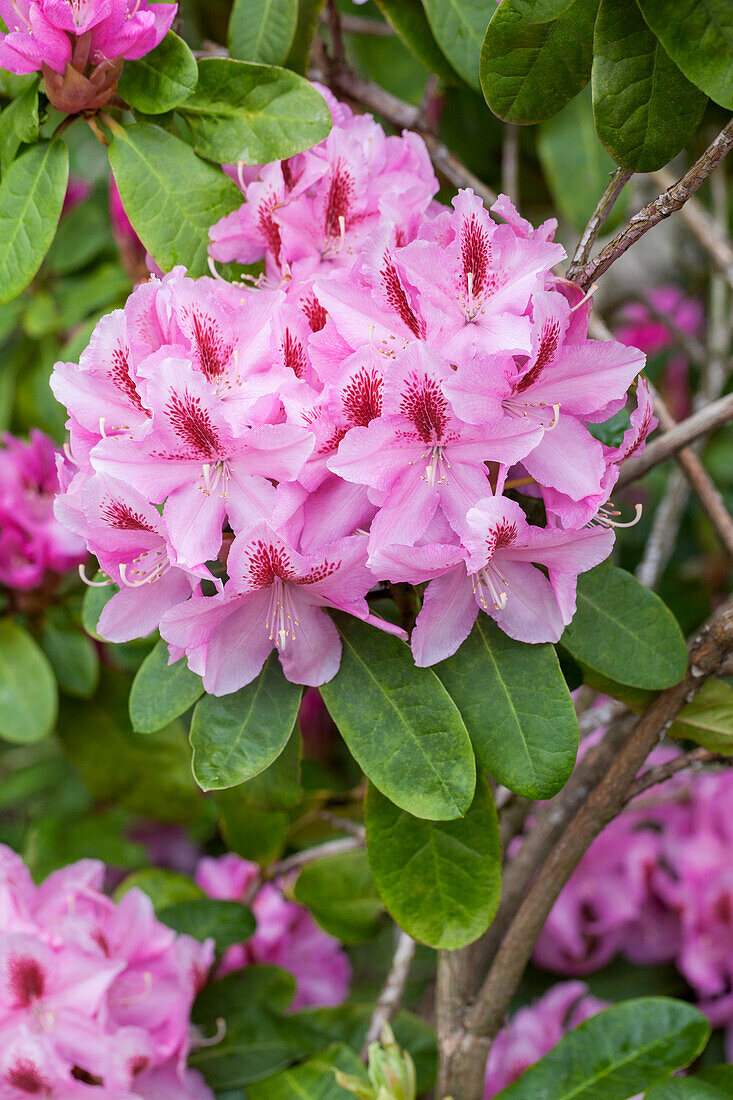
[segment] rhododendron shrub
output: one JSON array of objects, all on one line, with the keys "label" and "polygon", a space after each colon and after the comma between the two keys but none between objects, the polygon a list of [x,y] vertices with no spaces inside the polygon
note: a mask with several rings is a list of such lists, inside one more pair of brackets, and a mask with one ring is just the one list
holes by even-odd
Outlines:
[{"label": "rhododendron shrub", "polygon": [[0,754],[0,1100],[32,1095],[150,1100],[334,1100],[350,1091],[362,1100],[539,1100],[733,1095],[733,1048],[729,754],[733,732],[731,561],[729,170],[732,53],[720,11],[663,0],[408,0],[189,0],[183,5],[126,0],[0,0]]}]

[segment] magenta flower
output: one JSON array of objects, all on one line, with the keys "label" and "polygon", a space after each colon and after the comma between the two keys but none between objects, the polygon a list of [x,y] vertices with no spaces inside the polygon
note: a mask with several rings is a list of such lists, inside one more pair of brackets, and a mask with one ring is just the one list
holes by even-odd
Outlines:
[{"label": "magenta flower", "polygon": [[396,629],[371,616],[364,596],[374,582],[366,566],[366,537],[357,535],[334,542],[317,553],[301,555],[271,527],[261,523],[234,538],[227,560],[229,579],[223,591],[211,597],[197,597],[166,613],[160,624],[161,635],[171,646],[186,650],[189,667],[202,676],[206,690],[217,696],[238,690],[257,676],[271,650],[276,649],[286,677],[293,682],[317,686],[333,678],[340,664],[341,644],[336,628],[322,608],[334,607],[398,634]]},{"label": "magenta flower", "polygon": [[318,1007],[341,1004],[348,995],[352,969],[348,957],[338,941],[317,926],[305,907],[286,899],[277,883],[267,883],[258,890],[252,900],[249,895],[257,880],[259,869],[255,863],[251,863],[232,853],[216,858],[203,858],[198,865],[195,877],[197,884],[211,897],[249,903],[257,922],[256,931],[246,943],[229,948],[224,955],[217,971],[219,977],[251,964],[275,965],[290,971],[296,979],[296,993],[292,1008]]}]

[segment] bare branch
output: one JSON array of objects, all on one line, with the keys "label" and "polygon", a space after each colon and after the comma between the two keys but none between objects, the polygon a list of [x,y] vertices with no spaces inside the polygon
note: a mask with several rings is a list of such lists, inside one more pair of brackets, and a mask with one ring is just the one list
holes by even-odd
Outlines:
[{"label": "bare branch", "polygon": [[673,469],[669,477],[661,500],[655,512],[651,530],[646,543],[643,556],[636,570],[635,574],[640,583],[651,589],[656,588],[673,553],[689,493],[688,484],[684,473],[678,469]]},{"label": "bare branch", "polygon": [[[699,243],[710,255],[718,268],[730,282],[733,277],[733,246],[729,240],[725,231],[698,200],[690,198],[681,209],[681,216]],[[652,173],[653,180],[667,192],[674,186],[674,175],[665,168]]]},{"label": "bare branch", "polygon": [[341,16],[336,5],[335,0],[328,0],[327,5],[327,20],[330,32],[332,53],[332,62],[338,70],[345,65],[345,55],[341,22]]},{"label": "bare branch", "polygon": [[362,829],[362,836],[350,836],[339,838],[307,848],[268,866],[263,872],[263,877],[268,880],[285,875],[301,868],[313,862],[329,856],[356,850],[365,847],[365,833]]},{"label": "bare branch", "polygon": [[417,943],[404,930],[399,930],[393,959],[387,978],[374,1008],[362,1052],[362,1057],[366,1060],[369,1044],[379,1039],[385,1023],[389,1023],[401,1005]]},{"label": "bare branch", "polygon": [[617,489],[627,485],[647,473],[650,469],[669,458],[698,439],[733,421],[733,394],[728,394],[661,434],[648,443],[641,455],[632,457],[624,463],[617,484]]},{"label": "bare branch", "polygon": [[626,799],[627,803],[631,801],[647,790],[664,782],[682,770],[693,769],[698,770],[705,764],[717,761],[723,761],[727,759],[702,747],[698,747],[678,757],[673,758],[665,763],[649,769],[636,779],[630,788]]},{"label": "bare branch", "polygon": [[732,118],[703,154],[680,180],[665,191],[631,218],[629,222],[595,258],[587,263],[573,279],[585,290],[651,228],[684,206],[722,160],[733,146],[733,120]]},{"label": "bare branch", "polygon": [[[394,30],[388,23],[348,14],[342,13],[340,20],[343,33],[380,37],[394,37]],[[322,22],[327,23],[327,18],[322,18]]]},{"label": "bare branch", "polygon": [[578,279],[588,261],[593,246],[615,203],[621,191],[633,173],[619,167],[613,174],[584,230],[566,274],[567,279],[574,281]]},{"label": "bare branch", "polygon": [[508,123],[505,128],[502,150],[501,179],[502,191],[510,197],[515,205],[519,206],[519,134],[520,128],[517,124]]}]

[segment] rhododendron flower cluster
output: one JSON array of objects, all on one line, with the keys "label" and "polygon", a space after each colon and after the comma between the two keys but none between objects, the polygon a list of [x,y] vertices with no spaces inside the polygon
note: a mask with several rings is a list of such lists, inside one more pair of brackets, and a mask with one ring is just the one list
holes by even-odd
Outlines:
[{"label": "rhododendron flower cluster", "polygon": [[177,10],[176,3],[150,3],[146,0],[7,0],[0,0],[0,14],[8,32],[0,35],[0,67],[19,75],[43,70],[46,93],[55,108],[68,113],[95,109],[104,105],[113,93],[125,58],[139,59],[157,46],[170,28]]},{"label": "rhododendron flower cluster", "polygon": [[[700,1006],[714,1026],[727,1028],[727,1057],[733,1059],[733,874],[730,857],[733,834],[730,811],[733,794],[733,775],[728,771],[677,777],[641,796],[595,840],[560,895],[538,941],[534,957],[537,963],[560,974],[583,975],[602,967],[620,952],[637,966],[673,962],[695,992]],[[650,756],[650,764],[663,762],[678,751],[664,748]]]},{"label": "rhododendron flower cluster", "polygon": [[316,926],[306,907],[286,899],[278,883],[266,883],[259,888],[252,899],[249,895],[259,876],[259,866],[232,853],[217,858],[207,857],[200,860],[195,875],[195,880],[201,889],[212,898],[247,902],[257,921],[256,931],[245,943],[228,948],[216,970],[219,977],[248,965],[261,964],[278,966],[291,972],[296,980],[296,992],[292,1008],[332,1006],[342,1003],[348,995],[351,977],[351,968],[348,957],[338,941]]},{"label": "rhododendron flower cluster", "polygon": [[530,1004],[520,1008],[498,1034],[492,1044],[487,1063],[484,1099],[489,1100],[513,1083],[531,1066],[552,1049],[570,1031],[609,1006],[590,994],[586,985],[578,980],[556,984],[545,994]]},{"label": "rhododendron flower cluster", "polygon": [[[471,190],[460,192],[449,210],[431,204],[435,183],[425,148],[414,134],[388,139],[374,121],[329,100],[336,124],[328,140],[306,154],[258,170],[245,186],[244,206],[214,230],[214,252],[222,258],[266,259],[267,277],[254,286],[186,277],[180,268],[135,290],[124,309],[101,320],[78,364],[57,364],[52,388],[70,413],[71,450],[79,468],[57,508],[121,590],[104,608],[98,631],[112,641],[126,641],[159,627],[174,660],[184,654],[211,694],[231,693],[255,678],[273,647],[289,680],[317,687],[334,676],[340,663],[340,636],[324,608],[334,608],[390,631],[399,629],[371,615],[366,597],[381,581],[427,585],[411,643],[416,663],[427,666],[456,652],[479,613],[488,613],[511,636],[525,642],[556,641],[574,614],[577,575],[606,559],[613,545],[609,499],[622,460],[641,446],[653,422],[649,392],[638,376],[644,355],[619,343],[588,340],[589,303],[551,269],[565,254],[552,240],[554,222],[535,231],[503,196],[488,213]],[[605,446],[590,429],[625,407],[631,387],[630,424],[619,447]]]},{"label": "rhododendron flower cluster", "polygon": [[53,574],[61,574],[85,560],[86,552],[83,540],[63,527],[55,517],[53,509],[54,497],[59,488],[58,462],[65,469],[65,461],[52,440],[37,429],[32,429],[28,443],[5,433],[0,450],[0,584],[14,590],[30,590],[38,587]]},{"label": "rhododendron flower cluster", "polygon": [[202,943],[168,929],[155,918],[149,897],[131,888],[116,904],[102,892],[105,865],[86,859],[53,873],[37,887],[22,860],[6,846],[0,846],[0,907],[4,916],[0,940],[0,1094],[8,1100],[21,1100],[31,1094],[67,1100],[212,1100],[213,1095],[197,1073],[185,1067],[190,1044],[190,1013],[194,997],[207,978],[214,956],[213,941]]}]

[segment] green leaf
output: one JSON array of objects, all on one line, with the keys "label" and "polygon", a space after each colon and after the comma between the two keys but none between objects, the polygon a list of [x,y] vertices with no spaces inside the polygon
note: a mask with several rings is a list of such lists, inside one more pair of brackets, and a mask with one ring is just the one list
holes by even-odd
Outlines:
[{"label": "green leaf", "polygon": [[733,754],[733,687],[721,680],[710,679],[704,685],[692,701],[686,704],[673,725],[667,732],[670,737],[693,741],[713,752],[728,755]]},{"label": "green leaf", "polygon": [[193,768],[196,780],[204,790],[220,789],[233,786],[253,778],[269,766],[281,753],[292,731],[299,707],[302,688],[285,680],[274,652],[268,658],[259,676],[251,683],[233,694],[220,697],[207,695],[196,705],[191,726],[191,743],[194,749]]},{"label": "green leaf", "polygon": [[0,620],[0,738],[19,744],[27,744],[43,739],[52,731],[56,719],[58,702],[56,682],[49,661],[33,637],[21,626],[9,617]]},{"label": "green leaf", "polygon": [[[64,276],[78,271],[110,247],[110,224],[108,211],[93,200],[84,202],[67,213],[61,222],[46,259],[47,266],[54,274]],[[74,293],[78,298],[82,298],[86,309],[86,302],[79,290],[78,286],[74,286]]]},{"label": "green leaf", "polygon": [[601,0],[595,27],[592,78],[594,114],[598,135],[615,160],[623,167],[634,172],[649,172],[664,166],[679,152],[701,121],[707,99],[680,71],[648,28],[637,6],[624,0]]},{"label": "green leaf", "polygon": [[344,1100],[344,1091],[337,1081],[333,1070],[338,1069],[345,1073],[366,1078],[366,1071],[358,1056],[346,1046],[336,1045],[301,1064],[258,1083],[247,1089],[248,1100]]},{"label": "green leaf", "polygon": [[658,690],[674,685],[685,676],[687,665],[687,652],[683,636],[676,619],[660,598],[636,581],[634,577],[607,561],[579,577],[577,595],[577,611],[572,622],[563,633],[561,643],[575,659],[608,678],[633,687]]},{"label": "green leaf", "polygon": [[[115,585],[110,584],[101,587],[89,586],[85,589],[82,605],[82,624],[86,632],[93,638],[97,640],[103,640],[97,632],[99,618],[105,606],[119,590]],[[98,571],[93,580],[98,582],[103,579],[103,574]]]},{"label": "green leaf", "polygon": [[327,707],[349,749],[367,776],[388,798],[412,814],[434,820],[458,818],[471,804],[475,787],[475,763],[470,740],[458,710],[432,669],[416,667],[407,644],[352,617],[337,614],[333,615],[344,646],[341,667],[336,677],[320,689]]},{"label": "green leaf", "polygon": [[48,658],[61,690],[70,695],[89,699],[95,692],[99,679],[99,659],[95,644],[87,637],[76,629],[62,629],[49,625],[44,628],[40,639],[42,648]]},{"label": "green leaf", "polygon": [[481,53],[480,71],[482,88],[487,102],[493,112],[505,121],[526,124],[539,122],[552,117],[584,88],[591,75],[593,30],[599,0],[576,0],[557,18],[542,22],[531,22],[525,14],[526,4],[513,0],[502,0],[489,24]]},{"label": "green leaf", "polygon": [[190,277],[208,273],[207,253],[209,228],[216,221],[241,205],[241,194],[235,183],[216,168],[198,158],[190,147],[173,135],[153,124],[141,122],[132,126],[115,130],[110,147],[110,161],[123,204],[137,234],[162,269],[166,272],[179,263],[185,266]]},{"label": "green leaf", "polygon": [[423,0],[423,5],[435,39],[455,70],[474,88],[479,89],[479,61],[482,44],[492,6],[487,0]]},{"label": "green leaf", "polygon": [[38,93],[38,84],[35,80],[32,85],[4,109],[0,115],[0,174],[4,174],[16,155],[21,143],[29,144],[37,141],[39,132]]},{"label": "green leaf", "polygon": [[324,930],[345,943],[357,943],[373,938],[380,931],[380,920],[384,907],[378,895],[366,852],[359,850],[333,855],[313,862],[301,870],[294,888],[294,897],[310,909],[314,917]]},{"label": "green leaf", "polygon": [[129,706],[130,718],[134,729],[143,733],[150,733],[161,729],[188,710],[201,696],[204,690],[200,677],[189,670],[184,658],[169,666],[168,644],[160,640],[142,663],[134,679],[130,693]]},{"label": "green leaf", "polygon": [[61,140],[35,144],[10,164],[0,183],[0,239],[2,246],[0,253],[0,305],[18,295],[34,277],[53,239],[60,216],[68,182],[68,150]]},{"label": "green leaf", "polygon": [[[585,89],[557,114],[539,127],[537,148],[544,174],[558,209],[578,232],[584,229],[615,169],[614,162],[599,140],[595,130],[590,89]],[[628,201],[628,192],[625,188],[619,197],[606,223],[609,232],[622,220]]]},{"label": "green leaf", "polygon": [[253,965],[233,972],[208,984],[197,997],[192,1012],[193,1023],[203,1027],[215,1029],[217,1019],[222,1016],[226,1019],[241,1019],[257,1015],[263,1009],[279,1014],[287,1011],[295,995],[296,987],[295,979],[291,973],[277,967],[264,965]]},{"label": "green leaf", "polygon": [[203,891],[187,876],[167,869],[150,867],[136,871],[127,876],[114,892],[115,900],[120,899],[129,889],[138,888],[148,895],[152,902],[156,913],[180,902],[205,898]]},{"label": "green leaf", "polygon": [[455,83],[458,76],[447,60],[436,41],[420,0],[375,0],[376,5],[414,56],[433,73],[446,83]]},{"label": "green leaf", "polygon": [[733,66],[730,59],[733,54],[733,7],[728,0],[636,0],[651,30],[659,38],[668,54],[689,80],[723,107],[733,108]]},{"label": "green leaf", "polygon": [[293,72],[271,66],[219,58],[207,58],[199,63],[199,80],[195,93],[179,108],[190,125],[195,150],[203,156],[222,164],[242,161],[249,164],[261,164],[289,157],[318,143],[326,137],[331,127],[331,116],[324,99],[308,81]]},{"label": "green leaf", "polygon": [[181,104],[195,89],[198,78],[198,67],[194,56],[186,43],[170,30],[157,47],[142,58],[126,62],[118,84],[119,93],[131,107],[150,115],[162,114]]},{"label": "green leaf", "polygon": [[205,897],[177,901],[158,910],[157,915],[162,922],[180,934],[186,934],[202,942],[210,938],[214,939],[217,952],[222,954],[228,947],[245,942],[253,933],[256,926],[255,918],[247,907],[236,901],[221,900]]},{"label": "green leaf", "polygon": [[292,46],[285,63],[286,67],[301,74],[305,74],[307,70],[312,47],[318,28],[318,24],[325,0],[298,0],[298,10],[297,25]]},{"label": "green leaf", "polygon": [[454,656],[435,666],[435,670],[460,711],[474,746],[479,765],[502,784],[519,794],[532,799],[547,799],[559,791],[571,773],[577,755],[578,725],[573,703],[552,644],[530,645],[512,640],[486,615],[480,613],[471,634]]},{"label": "green leaf", "polygon": [[706,1068],[699,1075],[692,1077],[677,1078],[659,1083],[645,1093],[645,1100],[729,1100],[733,1094],[733,1067],[726,1065]]},{"label": "green leaf", "polygon": [[230,55],[234,58],[274,65],[284,65],[294,39],[298,17],[298,0],[235,0],[230,17],[228,31],[228,43]]},{"label": "green leaf", "polygon": [[495,914],[501,894],[501,848],[496,810],[487,782],[480,777],[472,806],[461,820],[445,822],[431,822],[416,818],[395,806],[370,785],[365,804],[368,854],[380,896],[397,923],[414,938],[438,949],[456,949],[474,941],[486,930]]},{"label": "green leaf", "polygon": [[641,998],[615,1005],[586,1021],[563,1038],[557,1046],[527,1070],[515,1084],[498,1094],[501,1100],[537,1100],[540,1096],[559,1100],[624,1100],[692,1061],[704,1046],[709,1034],[709,1026],[704,1016],[688,1003],[665,998]]}]

